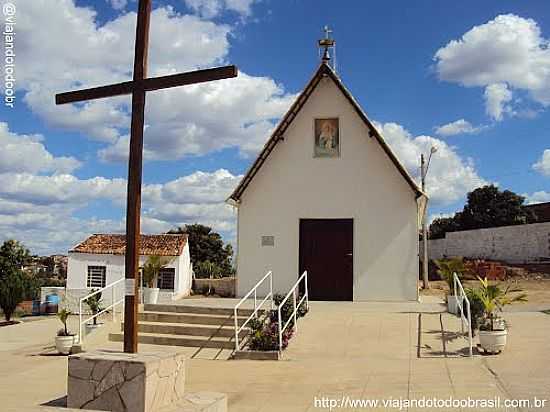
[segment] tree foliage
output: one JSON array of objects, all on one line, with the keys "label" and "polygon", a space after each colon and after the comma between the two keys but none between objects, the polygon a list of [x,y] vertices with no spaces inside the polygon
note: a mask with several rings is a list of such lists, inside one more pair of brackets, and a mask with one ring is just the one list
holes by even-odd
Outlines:
[{"label": "tree foliage", "polygon": [[17,306],[24,298],[26,284],[25,281],[25,276],[21,270],[12,270],[8,272],[4,272],[0,280],[0,308],[2,309],[6,321],[10,321],[13,314]]},{"label": "tree foliage", "polygon": [[218,266],[220,272],[224,275],[228,275],[233,274],[232,261],[233,250],[231,244],[224,244],[221,235],[213,231],[210,227],[199,224],[191,224],[168,232],[174,234],[179,234],[183,233],[188,235],[189,247],[190,249],[191,261],[196,268],[202,263],[207,261]]},{"label": "tree foliage", "polygon": [[28,294],[36,294],[34,282],[22,270],[22,266],[28,262],[30,258],[30,253],[22,244],[14,240],[7,240],[0,247],[0,307],[4,314],[5,319],[9,322],[17,306]]},{"label": "tree foliage", "polygon": [[0,277],[2,272],[12,268],[16,268],[21,269],[24,265],[28,263],[31,259],[29,250],[26,248],[19,242],[15,240],[7,240],[0,247]]},{"label": "tree foliage", "polygon": [[487,185],[476,189],[469,193],[467,197],[467,202],[462,211],[458,212],[452,217],[435,219],[430,226],[430,238],[434,239],[444,237],[446,232],[505,226],[532,223],[536,222],[536,217],[534,213],[524,207],[525,198],[511,191],[507,190],[502,191],[493,185]]},{"label": "tree foliage", "polygon": [[161,270],[169,264],[173,259],[168,257],[164,257],[153,255],[154,256],[149,256],[143,267],[143,280],[147,287],[154,288],[154,283],[158,276]]}]

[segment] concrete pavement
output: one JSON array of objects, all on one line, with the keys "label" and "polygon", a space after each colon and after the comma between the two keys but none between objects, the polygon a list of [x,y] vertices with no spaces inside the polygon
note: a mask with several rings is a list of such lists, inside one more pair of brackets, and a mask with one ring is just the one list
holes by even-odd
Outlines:
[{"label": "concrete pavement", "polygon": [[[356,303],[312,302],[310,314],[299,322],[297,335],[292,340],[282,361],[233,361],[190,358],[196,348],[186,349],[188,356],[186,392],[214,391],[228,393],[230,411],[315,411],[329,410],[328,403],[322,400],[363,399],[420,399],[425,396],[488,399],[494,397],[517,399],[546,399],[546,408],[513,408],[507,410],[550,410],[550,381],[548,369],[550,358],[550,315],[536,312],[517,312],[505,314],[511,325],[508,346],[500,356],[477,356],[470,358],[462,356],[466,343],[461,337],[450,341],[444,352],[441,336],[437,331],[440,320],[438,311],[429,311],[419,314],[411,305]],[[0,329],[0,398],[4,407],[30,406],[60,398],[66,394],[66,358],[57,356],[40,356],[51,344],[59,323],[56,319],[49,319]],[[107,343],[101,335],[109,331],[107,327],[87,341],[89,349],[97,346],[120,349],[121,344]],[[456,319],[443,315],[443,324],[448,333],[459,331]],[[347,407],[332,410],[392,410],[387,408]],[[163,349],[142,344],[141,351]],[[411,407],[402,410],[458,410],[462,409],[420,409]]]}]

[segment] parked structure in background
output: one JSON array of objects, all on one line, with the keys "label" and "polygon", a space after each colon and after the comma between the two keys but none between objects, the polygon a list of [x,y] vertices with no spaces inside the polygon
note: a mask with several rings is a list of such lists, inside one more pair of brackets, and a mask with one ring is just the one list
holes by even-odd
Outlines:
[{"label": "parked structure in background", "polygon": [[550,202],[546,202],[542,203],[538,203],[526,205],[525,204],[524,208],[533,212],[536,216],[537,222],[540,223],[546,222],[550,222]]},{"label": "parked structure in background", "polygon": [[[79,298],[89,293],[93,289],[100,289],[120,279],[124,278],[126,241],[125,235],[111,234],[95,234],[73,248],[68,255],[67,300],[77,302]],[[189,295],[192,284],[192,272],[187,235],[163,234],[161,235],[141,235],[140,246],[140,268],[144,264],[148,256],[164,256],[173,258],[168,265],[162,269],[155,283],[160,290],[160,300],[165,301],[173,300]],[[110,304],[110,295],[106,294],[103,298],[106,305]]]}]

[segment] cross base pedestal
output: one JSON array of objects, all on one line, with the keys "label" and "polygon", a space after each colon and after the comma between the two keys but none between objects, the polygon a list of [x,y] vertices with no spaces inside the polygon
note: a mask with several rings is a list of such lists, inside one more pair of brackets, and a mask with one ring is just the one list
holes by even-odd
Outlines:
[{"label": "cross base pedestal", "polygon": [[68,363],[68,393],[67,408],[99,410],[118,412],[157,412],[162,409],[174,405],[184,398],[185,368],[185,357],[182,353],[168,351],[132,354],[113,351],[96,351],[69,356]]}]

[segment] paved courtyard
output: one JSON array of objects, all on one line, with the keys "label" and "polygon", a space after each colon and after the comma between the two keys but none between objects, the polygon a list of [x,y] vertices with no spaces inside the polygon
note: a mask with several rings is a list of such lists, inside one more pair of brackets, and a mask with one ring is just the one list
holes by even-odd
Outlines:
[{"label": "paved courtyard", "polygon": [[[546,400],[546,408],[511,408],[507,410],[550,410],[550,338],[550,315],[539,312],[515,312],[505,314],[511,325],[508,346],[502,355],[465,357],[467,342],[458,336],[459,322],[446,314],[440,315],[441,305],[312,302],[309,315],[300,321],[298,334],[292,341],[282,361],[226,361],[207,353],[197,354],[196,349],[185,349],[189,357],[186,390],[193,392],[207,390],[228,393],[230,411],[304,411],[329,410],[328,400],[339,400],[347,396],[351,399],[419,399],[423,397],[488,399],[493,397],[534,400],[535,397]],[[66,395],[66,357],[48,355],[59,323],[56,318],[25,323],[14,327],[0,328],[0,395],[3,410],[16,410],[20,407],[48,403]],[[120,348],[120,344],[106,343],[105,338],[107,331],[117,326],[113,324],[105,327],[88,340],[88,347]],[[389,410],[382,407],[366,407],[360,408],[336,408],[332,410]],[[140,351],[153,351],[159,347],[140,345]],[[404,408],[409,411],[430,409]]]}]

